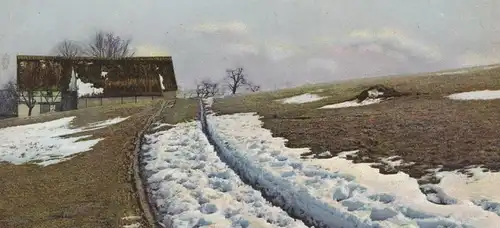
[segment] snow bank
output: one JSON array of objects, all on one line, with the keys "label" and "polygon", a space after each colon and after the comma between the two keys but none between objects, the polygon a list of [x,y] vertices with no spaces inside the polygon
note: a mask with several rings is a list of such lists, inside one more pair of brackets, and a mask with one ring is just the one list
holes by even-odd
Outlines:
[{"label": "snow bank", "polygon": [[500,221],[500,217],[495,214],[476,205],[469,201],[461,201],[451,205],[439,205],[429,202],[426,196],[420,192],[418,184],[416,180],[403,173],[388,175],[381,174],[367,164],[354,164],[346,159],[340,158],[309,160],[301,160],[299,155],[309,149],[292,149],[284,147],[286,140],[279,138],[273,138],[269,130],[262,128],[262,123],[257,116],[251,113],[217,116],[207,115],[207,125],[210,133],[221,148],[221,154],[231,167],[247,178],[254,181],[253,185],[261,186],[262,190],[281,198],[283,207],[299,211],[307,217],[305,221],[313,222],[319,226],[344,227],[436,227],[441,226],[462,227],[468,225],[475,227],[495,227]]},{"label": "snow bank", "polygon": [[464,202],[471,202],[482,207],[486,205],[487,206],[486,210],[490,209],[490,211],[494,212],[500,216],[500,191],[497,190],[500,185],[500,173],[496,172],[486,172],[481,169],[483,168],[472,168],[467,170],[467,172],[473,175],[470,177],[462,173],[456,172],[439,172],[437,175],[441,180],[438,186],[451,197]]},{"label": "snow bank", "polygon": [[447,97],[454,100],[487,100],[500,99],[500,90],[484,90],[480,91],[475,91],[459,93],[452,94]]},{"label": "snow bank", "polygon": [[51,121],[33,124],[17,126],[0,129],[0,161],[6,161],[17,165],[31,162],[41,166],[45,166],[61,162],[70,159],[73,155],[90,150],[96,144],[103,139],[86,139],[92,136],[88,135],[77,137],[62,137],[62,136],[94,130],[100,129],[123,121],[128,118],[117,118],[105,121],[93,123],[81,128],[70,129],[70,122],[76,117],[67,117]]},{"label": "snow bank", "polygon": [[260,193],[242,182],[236,174],[221,161],[201,130],[199,122],[180,123],[168,130],[145,136],[147,144],[143,145],[145,170],[152,193],[153,198],[156,202],[164,224],[168,227],[293,227],[306,227],[302,222],[294,220],[279,208],[274,207],[263,198]]},{"label": "snow bank", "polygon": [[313,102],[326,98],[327,97],[321,97],[315,94],[310,94],[308,93],[304,94],[287,98],[283,99],[275,100],[284,104],[300,104],[304,103]]},{"label": "snow bank", "polygon": [[380,97],[375,99],[366,99],[360,102],[356,101],[358,100],[347,101],[345,102],[328,105],[318,108],[320,109],[335,109],[339,108],[356,107],[363,106],[380,103],[381,101]]}]

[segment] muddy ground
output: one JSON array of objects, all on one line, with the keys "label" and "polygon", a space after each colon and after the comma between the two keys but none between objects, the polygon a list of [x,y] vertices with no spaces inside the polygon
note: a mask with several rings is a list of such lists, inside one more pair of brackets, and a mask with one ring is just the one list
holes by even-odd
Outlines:
[{"label": "muddy ground", "polygon": [[[377,166],[381,173],[394,173],[401,170],[418,179],[429,173],[427,169],[459,170],[476,165],[485,167],[493,171],[500,170],[500,111],[500,100],[478,101],[457,101],[443,97],[451,93],[487,89],[500,89],[500,70],[489,71],[462,76],[453,75],[447,76],[369,79],[311,89],[300,89],[278,92],[257,94],[253,96],[228,98],[216,100],[213,110],[219,114],[227,114],[239,112],[256,112],[263,117],[264,127],[271,130],[274,136],[289,139],[287,146],[295,148],[307,147],[312,149],[311,157],[329,150],[333,156],[342,151],[361,150],[356,156],[350,158],[357,162],[378,162],[382,159],[392,156],[399,156],[405,165],[393,167],[386,165]],[[359,107],[335,109],[316,109],[325,105],[341,102],[358,96],[362,90],[376,84],[380,84],[393,88],[407,95],[390,99],[378,104]],[[328,98],[315,102],[292,105],[281,104],[275,100],[306,92],[327,96]],[[434,182],[438,180],[421,180],[422,183]]]}]

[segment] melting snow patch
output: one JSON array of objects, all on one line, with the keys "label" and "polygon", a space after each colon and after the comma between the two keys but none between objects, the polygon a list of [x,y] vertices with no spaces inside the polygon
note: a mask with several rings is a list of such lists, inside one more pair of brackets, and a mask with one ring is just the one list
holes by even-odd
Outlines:
[{"label": "melting snow patch", "polygon": [[448,195],[461,201],[483,202],[488,202],[489,205],[493,205],[500,202],[500,192],[497,190],[500,185],[500,173],[496,172],[485,172],[480,168],[474,168],[467,170],[472,176],[470,177],[465,174],[457,172],[443,172],[437,173],[437,177],[441,179],[440,183],[438,185]]},{"label": "melting snow patch", "polygon": [[112,125],[120,123],[129,118],[130,117],[115,117],[117,118],[110,119],[89,124],[85,127],[83,128],[86,130],[94,130],[106,127]]},{"label": "melting snow patch", "polygon": [[169,227],[288,227],[292,228],[306,227],[302,222],[296,221],[279,208],[274,207],[263,198],[260,193],[242,182],[236,174],[221,161],[201,130],[199,122],[189,122],[178,124],[170,129],[145,136],[147,144],[143,145],[145,170],[149,186],[152,191],[152,196],[163,219],[162,223]]},{"label": "melting snow patch", "polygon": [[481,91],[475,91],[459,93],[452,94],[447,97],[454,100],[487,100],[500,99],[500,90],[485,90]]},{"label": "melting snow patch", "polygon": [[[436,193],[442,200],[457,200],[453,205],[438,205],[428,201],[427,196],[422,193],[416,180],[401,172],[390,175],[381,174],[369,164],[355,164],[351,161],[341,158],[301,160],[299,155],[309,149],[291,149],[285,147],[286,139],[274,138],[269,130],[263,128],[258,116],[251,113],[215,116],[207,115],[209,131],[222,149],[221,154],[230,166],[268,192],[275,192],[281,201],[286,202],[288,207],[300,212],[319,224],[336,227],[459,227],[494,227],[500,223],[500,217],[489,210],[484,209],[447,191],[445,187],[439,186],[450,198],[446,198],[444,194]],[[343,157],[354,152],[342,154]]]},{"label": "melting snow patch", "polygon": [[356,100],[348,101],[340,103],[328,105],[318,108],[320,109],[335,109],[339,108],[356,107],[363,106],[380,103],[382,100],[379,98],[375,98],[377,99],[366,99],[360,102],[359,102]]},{"label": "melting snow patch", "polygon": [[54,164],[70,159],[75,154],[89,150],[102,139],[82,140],[90,137],[92,135],[88,135],[77,137],[62,137],[62,136],[99,129],[122,121],[128,118],[116,118],[111,120],[93,123],[81,128],[71,129],[70,122],[76,117],[67,117],[56,120],[40,123],[10,127],[0,129],[0,161],[6,161],[17,165],[30,162],[43,166]]},{"label": "melting snow patch", "polygon": [[437,76],[451,75],[456,74],[464,74],[470,71],[471,70],[466,69],[468,70],[464,70],[452,71],[444,72],[436,73]]},{"label": "melting snow patch", "polygon": [[305,103],[318,101],[327,97],[322,97],[315,94],[311,94],[307,93],[305,94],[304,94],[287,98],[283,99],[275,100],[281,102],[284,104],[300,104]]},{"label": "melting snow patch", "polygon": [[141,226],[141,224],[139,223],[135,223],[128,225],[124,225],[123,228],[140,228]]}]

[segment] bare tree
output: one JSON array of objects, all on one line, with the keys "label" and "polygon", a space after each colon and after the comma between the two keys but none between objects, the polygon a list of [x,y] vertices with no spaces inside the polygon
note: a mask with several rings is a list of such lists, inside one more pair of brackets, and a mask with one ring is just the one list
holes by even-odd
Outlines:
[{"label": "bare tree", "polygon": [[17,108],[19,99],[17,90],[17,86],[13,80],[10,80],[0,91],[0,116],[4,115],[9,116],[13,116],[17,115]]},{"label": "bare tree", "polygon": [[113,32],[109,32],[99,31],[92,38],[92,39],[84,51],[86,55],[94,57],[106,57],[110,58],[123,57],[130,57],[135,54],[130,47],[131,39],[123,39],[119,36],[115,35]]},{"label": "bare tree", "polygon": [[5,53],[2,58],[2,68],[3,70],[7,70],[9,67],[10,62],[10,58],[9,54]]},{"label": "bare tree", "polygon": [[49,105],[49,111],[55,111],[55,104],[61,93],[61,92],[57,85],[59,85],[62,79],[62,71],[63,71],[62,67],[59,63],[55,63],[50,61],[46,63],[43,63],[39,72],[43,72],[43,81],[40,87],[39,95],[44,98],[45,102]]},{"label": "bare tree", "polygon": [[83,51],[82,50],[82,46],[76,42],[74,41],[68,40],[64,40],[57,44],[57,46],[55,48],[56,55],[60,56],[69,57],[73,57],[77,56],[82,55]]},{"label": "bare tree", "polygon": [[243,68],[239,67],[241,68],[231,69],[227,69],[226,71],[227,75],[225,79],[226,79],[228,87],[230,90],[231,94],[235,95],[238,89],[239,88],[247,83],[246,79],[246,75],[243,72]]},{"label": "bare tree", "polygon": [[214,96],[220,93],[220,87],[218,83],[210,81],[211,80],[203,80],[202,82],[197,85],[196,94],[197,97],[201,98],[205,98]]},{"label": "bare tree", "polygon": [[36,97],[36,92],[40,90],[43,86],[43,80],[39,80],[38,73],[40,70],[36,64],[24,63],[19,64],[22,71],[21,75],[17,75],[23,80],[19,80],[18,88],[18,92],[20,99],[28,108],[28,116],[31,116],[33,108],[37,104]]},{"label": "bare tree", "polygon": [[248,90],[250,90],[252,92],[256,92],[260,91],[261,88],[260,85],[257,85],[250,82],[247,82],[246,85]]}]

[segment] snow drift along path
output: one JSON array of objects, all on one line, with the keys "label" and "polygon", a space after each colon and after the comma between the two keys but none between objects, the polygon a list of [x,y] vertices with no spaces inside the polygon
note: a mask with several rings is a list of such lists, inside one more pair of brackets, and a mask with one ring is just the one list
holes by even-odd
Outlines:
[{"label": "snow drift along path", "polygon": [[167,227],[278,227],[296,228],[305,227],[300,221],[296,221],[278,207],[274,207],[263,198],[260,193],[242,182],[236,174],[221,161],[201,130],[200,122],[188,122],[175,125],[170,129],[145,136],[146,140],[143,146],[145,169],[148,184],[159,211],[162,222]]},{"label": "snow drift along path", "polygon": [[[264,194],[274,196],[275,203],[287,211],[294,214],[308,224],[312,224],[318,227],[403,227],[494,227],[500,223],[500,217],[495,214],[471,203],[467,203],[452,205],[438,205],[430,203],[423,194],[418,192],[418,186],[415,179],[415,186],[409,185],[393,186],[392,192],[380,191],[375,187],[361,185],[353,175],[331,171],[311,162],[301,160],[298,155],[308,149],[291,149],[284,146],[285,140],[278,138],[273,138],[270,131],[262,128],[262,123],[257,116],[252,113],[218,116],[206,115],[206,126],[210,137],[215,141],[223,160],[243,178],[249,180],[252,186],[261,190]],[[415,191],[407,189],[414,187]]]}]

